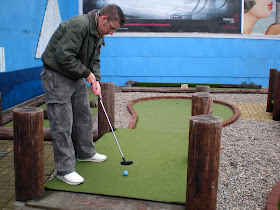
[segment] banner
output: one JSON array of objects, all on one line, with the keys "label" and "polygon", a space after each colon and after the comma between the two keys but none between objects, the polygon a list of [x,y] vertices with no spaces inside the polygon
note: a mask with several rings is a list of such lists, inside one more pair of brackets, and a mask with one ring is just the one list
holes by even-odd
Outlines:
[{"label": "banner", "polygon": [[280,33],[280,24],[279,26],[280,20],[280,16],[279,18],[280,12],[279,13],[280,7],[279,8],[280,3],[280,0],[244,0],[244,4],[243,25],[243,34],[268,35],[276,35]]},{"label": "banner", "polygon": [[100,9],[104,6],[110,4],[116,4],[121,8],[126,16],[126,21],[125,25],[119,28],[116,32],[194,32],[217,33],[241,33],[241,23],[242,19],[241,15],[242,7],[242,0],[171,0],[167,1],[159,0],[83,0],[83,14],[93,9]]}]

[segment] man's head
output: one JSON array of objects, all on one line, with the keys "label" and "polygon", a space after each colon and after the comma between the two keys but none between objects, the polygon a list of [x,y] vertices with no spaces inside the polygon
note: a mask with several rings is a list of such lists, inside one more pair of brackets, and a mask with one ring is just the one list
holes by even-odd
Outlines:
[{"label": "man's head", "polygon": [[100,35],[105,35],[110,34],[112,35],[120,26],[124,25],[125,21],[125,17],[120,7],[116,5],[107,5],[100,10],[99,15],[98,31]]}]

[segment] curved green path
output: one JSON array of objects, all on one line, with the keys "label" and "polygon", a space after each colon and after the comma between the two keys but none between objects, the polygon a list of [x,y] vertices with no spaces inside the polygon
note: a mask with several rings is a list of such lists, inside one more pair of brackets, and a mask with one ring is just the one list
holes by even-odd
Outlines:
[{"label": "curved green path", "polygon": [[[134,104],[133,107],[138,114],[138,118],[136,126],[137,129],[143,129],[169,131],[184,132],[188,132],[189,126],[189,119],[191,115],[191,100],[183,99],[160,99],[156,100],[142,101],[144,102]],[[234,114],[231,108],[221,104],[215,103],[213,105],[213,115],[221,117],[224,121],[229,119]]]},{"label": "curved green path", "polygon": [[[119,142],[126,159],[134,161],[134,164],[130,166],[123,166],[119,163],[122,161],[121,156],[111,132],[105,134],[96,144],[97,152],[106,154],[109,158],[103,163],[76,162],[76,171],[85,178],[85,182],[78,186],[71,186],[54,178],[45,186],[51,189],[99,194],[118,196],[165,202],[185,203],[187,168],[188,138],[188,125],[191,109],[191,100],[181,99],[164,99],[147,101],[137,103],[133,106],[138,115],[138,121],[135,129],[117,129],[115,133]],[[226,120],[233,115],[233,111],[226,106],[214,103],[213,110],[213,114]],[[122,171],[128,170],[128,176],[123,176]]]}]

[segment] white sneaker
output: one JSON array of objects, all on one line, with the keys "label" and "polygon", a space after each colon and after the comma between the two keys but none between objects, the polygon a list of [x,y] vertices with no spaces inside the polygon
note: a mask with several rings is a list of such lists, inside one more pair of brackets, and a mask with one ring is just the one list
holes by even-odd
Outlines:
[{"label": "white sneaker", "polygon": [[77,172],[73,171],[75,172],[70,173],[66,175],[62,176],[57,175],[57,177],[58,179],[63,181],[67,183],[68,184],[72,185],[76,185],[80,184],[84,182],[84,178],[80,176]]},{"label": "white sneaker", "polygon": [[96,153],[95,155],[89,158],[85,159],[81,159],[77,158],[79,162],[80,161],[85,161],[98,162],[102,162],[106,160],[107,158],[107,156],[105,155],[101,155],[103,154]]}]

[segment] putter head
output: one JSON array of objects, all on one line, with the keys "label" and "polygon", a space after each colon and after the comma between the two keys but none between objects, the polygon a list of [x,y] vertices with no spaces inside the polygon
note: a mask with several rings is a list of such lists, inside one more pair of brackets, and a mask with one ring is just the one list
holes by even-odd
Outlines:
[{"label": "putter head", "polygon": [[121,165],[132,165],[133,163],[133,161],[126,161],[124,157],[122,157],[123,161],[122,160]]},{"label": "putter head", "polygon": [[132,165],[133,163],[133,161],[125,161],[121,162],[121,165]]}]

